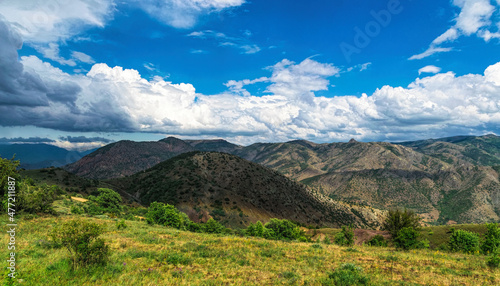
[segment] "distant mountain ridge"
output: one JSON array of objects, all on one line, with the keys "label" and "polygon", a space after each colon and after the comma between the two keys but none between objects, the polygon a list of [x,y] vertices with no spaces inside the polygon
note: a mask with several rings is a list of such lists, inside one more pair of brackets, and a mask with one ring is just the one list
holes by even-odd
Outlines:
[{"label": "distant mountain ridge", "polygon": [[[329,143],[319,144],[302,140],[298,140],[282,143],[256,143],[245,147],[232,144],[223,140],[193,140],[185,141],[174,138],[167,138],[175,151],[169,153],[157,148],[166,142],[138,142],[130,143],[118,142],[102,148],[94,153],[99,154],[100,161],[96,160],[97,156],[91,154],[68,166],[68,171],[90,178],[106,178],[130,176],[174,156],[195,150],[226,152],[269,168],[309,186],[319,193],[335,200],[382,209],[398,207],[407,207],[420,213],[429,222],[447,223],[452,222],[467,223],[489,221],[500,221],[500,185],[499,181],[500,161],[500,137],[493,135],[484,136],[464,136],[397,143],[377,142],[364,143],[352,140],[347,143]],[[137,147],[141,144],[150,144],[143,150]],[[111,152],[122,145],[121,152]],[[109,172],[103,172],[101,168],[108,168]]]},{"label": "distant mountain ridge", "polygon": [[405,146],[412,147],[416,151],[448,161],[454,159],[451,157],[455,156],[461,159],[476,165],[491,166],[500,165],[500,137],[492,134],[483,136],[459,136],[436,139],[433,139],[396,143]]},{"label": "distant mountain ridge", "polygon": [[76,174],[82,177],[94,179],[104,179],[122,177],[132,175],[140,171],[148,169],[161,162],[181,154],[195,150],[191,145],[179,139],[173,137],[169,137],[156,142],[138,142],[125,140],[109,144],[84,157],[78,161],[65,167],[68,171]]},{"label": "distant mountain ridge", "polygon": [[77,161],[86,155],[96,151],[96,149],[92,149],[84,152],[73,151],[47,144],[0,144],[0,157],[11,159],[15,154],[15,158],[21,162],[20,167],[26,169],[36,169],[54,166],[55,167],[60,167]]}]

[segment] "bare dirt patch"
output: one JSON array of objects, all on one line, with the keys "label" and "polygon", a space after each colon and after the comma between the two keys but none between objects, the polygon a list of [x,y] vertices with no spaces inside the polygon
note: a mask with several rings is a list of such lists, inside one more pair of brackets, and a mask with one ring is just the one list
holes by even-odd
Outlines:
[{"label": "bare dirt patch", "polygon": [[381,235],[385,238],[383,239],[389,240],[391,237],[390,233],[387,231],[374,230],[360,229],[356,229],[354,230],[355,240],[355,244],[358,245],[362,245],[360,244],[365,243],[368,241],[373,237],[377,235]]}]

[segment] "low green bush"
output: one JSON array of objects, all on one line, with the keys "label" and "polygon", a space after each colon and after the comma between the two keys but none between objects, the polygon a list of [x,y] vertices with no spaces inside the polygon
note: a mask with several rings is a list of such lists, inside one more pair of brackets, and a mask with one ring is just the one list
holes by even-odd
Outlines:
[{"label": "low green bush", "polygon": [[487,230],[485,234],[485,238],[481,246],[481,250],[484,255],[490,254],[496,252],[500,245],[500,229],[496,223],[486,224]]},{"label": "low green bush", "polygon": [[306,235],[304,233],[299,226],[289,220],[283,219],[272,218],[269,222],[265,224],[265,229],[267,229],[267,233],[264,233],[264,237],[269,239],[288,240],[296,240]]},{"label": "low green bush", "polygon": [[33,185],[25,181],[22,181],[16,185],[17,193],[16,191],[17,200],[17,211],[21,211],[27,213],[55,213],[52,204],[59,196],[62,191],[59,187],[55,185],[51,186],[45,184],[39,185]]},{"label": "low green bush", "polygon": [[301,230],[299,226],[289,220],[272,218],[269,222],[264,225],[259,221],[254,224],[250,224],[244,231],[246,235],[260,237],[268,239],[285,240],[292,240],[307,241],[309,240],[305,237],[305,233]]},{"label": "low green bush", "polygon": [[352,263],[345,263],[335,270],[335,271],[328,273],[328,278],[321,282],[324,285],[340,285],[344,286],[355,285],[369,285],[370,281],[369,277],[364,274],[362,268]]},{"label": "low green bush", "polygon": [[347,227],[346,226],[342,226],[342,228],[341,232],[337,233],[334,240],[335,244],[342,246],[350,246],[354,245],[354,240],[355,238],[352,225],[351,225]]},{"label": "low green bush", "polygon": [[173,227],[178,229],[181,228],[181,217],[179,211],[175,207],[171,205],[158,202],[154,202],[150,204],[150,205],[146,214],[146,221],[150,224],[158,224]]},{"label": "low green bush", "polygon": [[73,205],[70,208],[70,212],[73,214],[82,214],[84,212],[80,207]]},{"label": "low green bush", "polygon": [[109,213],[117,215],[123,211],[122,200],[121,196],[115,191],[107,188],[100,188],[97,190],[98,196],[89,195],[88,198],[90,202],[88,202],[89,207],[87,212],[92,215],[97,215],[105,213]]},{"label": "low green bush", "polygon": [[203,227],[199,224],[192,221],[188,221],[186,225],[186,230],[193,232],[199,233],[203,232]]},{"label": "low green bush", "polygon": [[327,236],[326,235],[323,241],[324,244],[331,244],[331,241],[329,237]]},{"label": "low green bush", "polygon": [[203,232],[208,233],[224,233],[226,228],[221,224],[217,221],[212,218],[210,218],[206,223],[202,225]]},{"label": "low green bush", "polygon": [[498,250],[496,250],[488,256],[487,261],[486,261],[488,266],[491,268],[499,268],[500,266],[500,254]]},{"label": "low green bush", "polygon": [[475,253],[479,251],[480,245],[479,235],[476,233],[464,230],[458,229],[453,231],[450,237],[449,243],[449,247],[451,251],[467,253]]},{"label": "low green bush", "polygon": [[368,240],[366,244],[370,246],[388,247],[388,244],[384,237],[381,235],[376,235],[369,240]]},{"label": "low green bush", "polygon": [[411,227],[405,227],[399,231],[397,235],[393,240],[394,244],[397,248],[405,250],[414,249],[420,249],[429,248],[429,240],[419,240],[419,235],[418,231]]},{"label": "low green bush", "polygon": [[126,229],[127,227],[126,222],[125,224],[125,219],[120,219],[122,220],[118,220],[116,223],[116,226],[118,230],[122,229]]},{"label": "low green bush", "polygon": [[73,263],[73,267],[92,265],[105,265],[109,259],[110,253],[109,247],[105,243],[103,239],[98,237],[104,233],[104,228],[102,225],[84,220],[77,219],[65,222],[57,226],[50,232],[49,236],[54,244],[59,244],[66,248],[69,252]]}]

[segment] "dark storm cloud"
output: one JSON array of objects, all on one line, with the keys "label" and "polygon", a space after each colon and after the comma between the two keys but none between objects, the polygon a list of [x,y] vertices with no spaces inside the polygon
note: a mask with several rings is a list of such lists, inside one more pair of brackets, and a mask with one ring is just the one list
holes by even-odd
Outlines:
[{"label": "dark storm cloud", "polygon": [[48,98],[43,94],[47,91],[40,77],[25,72],[23,66],[18,60],[18,55],[17,50],[22,47],[22,38],[4,22],[2,16],[0,15],[0,47],[0,104],[5,105],[30,106],[44,106],[48,105]]},{"label": "dark storm cloud", "polygon": [[109,139],[101,137],[92,137],[78,136],[72,137],[74,136],[70,136],[64,137],[62,136],[58,138],[64,141],[67,141],[71,143],[85,143],[98,142],[107,143],[114,142],[114,140]]}]

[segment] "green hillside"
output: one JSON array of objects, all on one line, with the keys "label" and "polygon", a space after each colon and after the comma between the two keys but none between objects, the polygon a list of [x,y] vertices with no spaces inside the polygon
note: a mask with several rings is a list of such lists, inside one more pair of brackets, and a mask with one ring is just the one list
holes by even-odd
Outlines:
[{"label": "green hillside", "polygon": [[379,217],[383,212],[366,207],[353,206],[332,200],[310,190],[303,185],[287,178],[277,172],[229,154],[213,152],[189,152],[163,162],[150,169],[129,177],[105,181],[115,189],[128,193],[145,205],[155,201],[168,203],[176,206],[187,213],[191,219],[196,221],[208,219],[209,215],[215,217],[227,226],[242,227],[259,220],[268,220],[273,217],[290,219],[305,225],[330,226],[338,226],[351,223],[360,227],[377,227],[379,223]]}]

